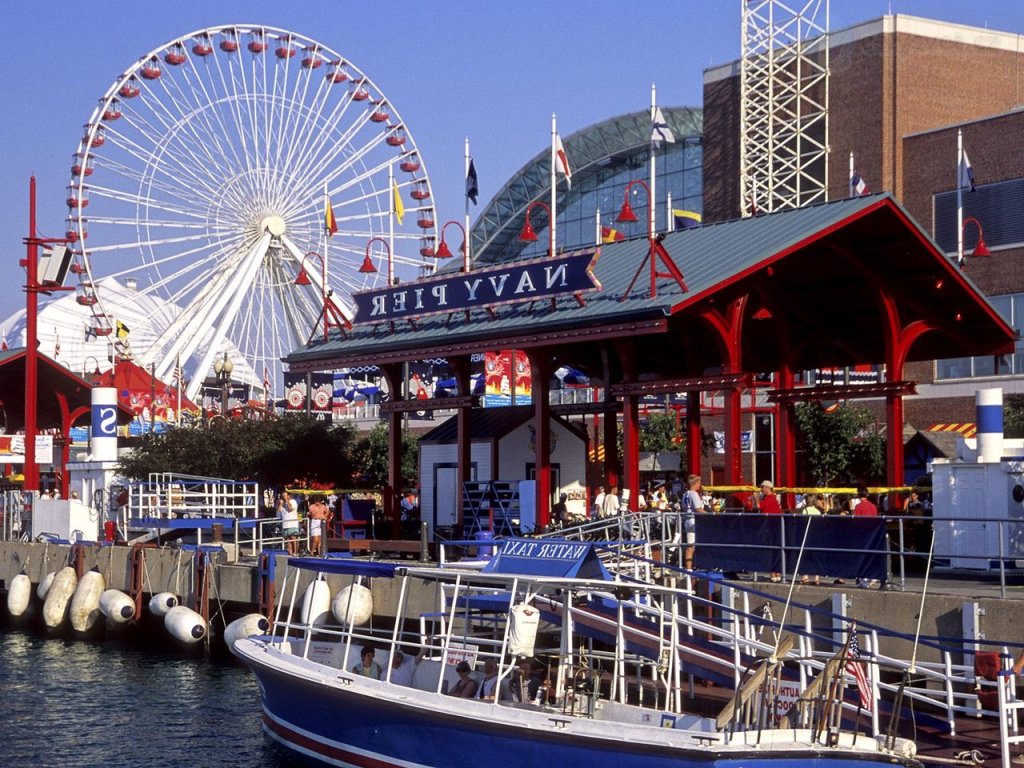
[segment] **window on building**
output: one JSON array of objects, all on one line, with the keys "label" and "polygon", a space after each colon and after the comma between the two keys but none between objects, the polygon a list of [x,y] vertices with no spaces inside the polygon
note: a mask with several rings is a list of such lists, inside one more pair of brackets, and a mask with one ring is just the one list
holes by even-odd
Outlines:
[{"label": "window on building", "polygon": [[[973,193],[965,189],[962,194],[964,220],[973,217],[980,223],[988,248],[1015,247],[1024,246],[1024,216],[1020,215],[1024,207],[1024,178],[987,184],[979,185]],[[935,241],[943,252],[951,256],[957,253],[957,191],[953,190],[936,194],[933,200],[933,228]],[[978,231],[972,222],[964,227],[964,247],[966,253],[970,253],[977,243]]]},{"label": "window on building", "polygon": [[[1010,355],[968,357],[936,360],[935,381],[978,377],[1007,376],[1024,374],[1024,342],[1018,341],[1014,354]],[[1020,333],[1024,323],[1024,293],[989,297],[989,301],[1005,321]]]}]

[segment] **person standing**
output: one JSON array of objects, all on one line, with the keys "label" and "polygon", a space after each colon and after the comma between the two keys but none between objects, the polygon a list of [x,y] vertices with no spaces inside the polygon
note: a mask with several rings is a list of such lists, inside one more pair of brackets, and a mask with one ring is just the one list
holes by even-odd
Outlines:
[{"label": "person standing", "polygon": [[592,518],[597,519],[603,515],[603,509],[605,498],[605,490],[603,485],[599,485],[594,498]]},{"label": "person standing", "polygon": [[617,487],[612,485],[604,496],[601,512],[601,517],[606,518],[612,518],[617,517],[620,511],[620,501],[617,492]]},{"label": "person standing", "polygon": [[778,497],[775,493],[772,481],[768,480],[763,480],[760,485],[760,492],[758,502],[758,507],[761,512],[765,514],[782,514],[782,509]]},{"label": "person standing", "polygon": [[878,517],[878,508],[869,498],[869,494],[866,487],[862,486],[858,488],[858,494],[859,500],[853,510],[853,516],[861,516]]},{"label": "person standing", "polygon": [[281,518],[282,534],[284,538],[286,548],[290,555],[297,555],[297,541],[299,529],[298,504],[292,495],[285,490],[281,496],[280,514]]},{"label": "person standing", "polygon": [[692,571],[696,540],[695,527],[696,513],[704,511],[702,480],[698,474],[691,474],[687,479],[687,488],[682,501],[682,519],[685,537],[684,558],[684,568]]},{"label": "person standing", "polygon": [[309,522],[310,548],[312,556],[323,556],[325,548],[323,545],[325,530],[329,512],[326,502],[322,497],[316,497],[309,503]]}]

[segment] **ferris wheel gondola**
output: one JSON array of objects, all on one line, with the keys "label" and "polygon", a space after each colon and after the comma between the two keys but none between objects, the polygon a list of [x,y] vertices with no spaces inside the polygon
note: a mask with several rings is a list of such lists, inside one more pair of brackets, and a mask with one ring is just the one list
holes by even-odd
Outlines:
[{"label": "ferris wheel gondola", "polygon": [[[281,358],[306,342],[322,313],[325,294],[339,315],[350,316],[351,294],[383,283],[389,271],[383,259],[390,258],[395,279],[410,280],[433,269],[421,242],[437,238],[430,182],[410,128],[378,85],[348,59],[316,41],[278,28],[231,25],[197,30],[146,54],[114,80],[93,111],[74,156],[67,196],[67,236],[75,245],[80,300],[92,308],[96,327],[109,328],[119,309],[105,304],[101,282],[112,277],[174,308],[174,320],[149,334],[144,348],[125,332],[116,335],[117,350],[163,378],[171,376],[180,361],[193,374],[187,395],[193,399],[221,348],[237,348],[254,383],[280,380]],[[322,257],[327,286],[317,269],[312,280],[296,286],[295,278],[310,251]],[[377,271],[365,270],[366,243],[373,237],[388,238],[392,248],[373,250]],[[327,204],[331,206],[337,232],[332,236],[325,228]],[[401,222],[393,212],[396,188],[406,211]]]}]

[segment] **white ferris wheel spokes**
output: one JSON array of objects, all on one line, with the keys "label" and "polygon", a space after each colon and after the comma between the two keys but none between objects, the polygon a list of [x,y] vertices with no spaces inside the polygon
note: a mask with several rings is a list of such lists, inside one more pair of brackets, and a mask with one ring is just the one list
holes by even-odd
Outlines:
[{"label": "white ferris wheel spokes", "polygon": [[[110,86],[90,118],[72,163],[67,234],[77,245],[78,301],[92,308],[91,334],[100,356],[109,341],[161,378],[170,379],[179,359],[193,379],[186,392],[193,399],[222,349],[237,349],[236,372],[255,385],[280,381],[280,358],[307,341],[321,312],[323,290],[347,317],[353,292],[383,284],[387,273],[385,250],[366,249],[371,237],[388,239],[396,279],[410,280],[429,270],[436,230],[430,182],[410,131],[383,92],[355,65],[318,42],[281,29],[229,25],[192,32],[145,55]],[[173,320],[159,324],[128,306],[105,301],[104,283],[134,290],[167,309]],[[330,201],[338,232],[329,237],[325,227],[326,200]],[[316,278],[304,286],[294,284],[300,268]],[[406,212],[401,222],[394,213],[396,188]],[[378,271],[360,269],[368,252]],[[320,269],[327,271],[327,286],[321,286]]]}]

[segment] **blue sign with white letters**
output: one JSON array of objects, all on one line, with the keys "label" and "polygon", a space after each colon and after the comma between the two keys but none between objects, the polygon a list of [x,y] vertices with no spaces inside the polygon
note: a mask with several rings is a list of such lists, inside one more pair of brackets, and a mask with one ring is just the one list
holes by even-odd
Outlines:
[{"label": "blue sign with white letters", "polygon": [[92,407],[92,437],[97,438],[116,438],[117,420],[117,406],[113,404],[94,404]]},{"label": "blue sign with white letters", "polygon": [[548,298],[600,289],[600,284],[590,270],[599,253],[593,249],[552,258],[545,258],[502,265],[494,268],[480,270],[353,294],[356,309],[355,324],[415,318],[445,312],[452,312]]}]

